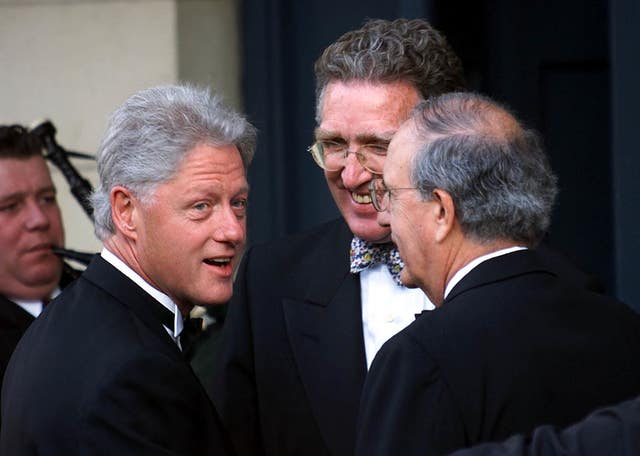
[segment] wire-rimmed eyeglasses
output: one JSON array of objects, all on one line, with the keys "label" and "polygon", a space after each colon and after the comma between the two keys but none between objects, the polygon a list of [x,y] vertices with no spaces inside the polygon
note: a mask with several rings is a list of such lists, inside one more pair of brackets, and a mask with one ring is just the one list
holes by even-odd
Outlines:
[{"label": "wire-rimmed eyeglasses", "polygon": [[348,155],[351,153],[355,154],[358,161],[365,170],[374,174],[382,174],[382,170],[387,153],[388,144],[367,144],[360,146],[354,151],[349,150],[348,145],[341,142],[325,140],[317,141],[307,149],[312,155],[316,163],[322,168],[327,171],[337,171],[344,168]]},{"label": "wire-rimmed eyeglasses", "polygon": [[373,178],[369,184],[369,191],[373,206],[379,212],[383,212],[387,210],[389,206],[391,191],[409,190],[420,190],[419,188],[413,187],[401,188],[403,187],[389,188],[387,187],[382,178]]}]

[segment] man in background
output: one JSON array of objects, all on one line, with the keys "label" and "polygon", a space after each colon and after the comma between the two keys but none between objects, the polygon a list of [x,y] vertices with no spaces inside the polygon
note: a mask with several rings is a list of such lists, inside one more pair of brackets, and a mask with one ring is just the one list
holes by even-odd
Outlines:
[{"label": "man in background", "polygon": [[233,454],[211,402],[184,355],[192,335],[193,323],[187,318],[192,307],[226,302],[231,297],[233,273],[245,243],[248,188],[246,172],[255,148],[255,130],[245,119],[225,106],[219,98],[202,89],[186,86],[166,86],[140,91],[124,102],[112,115],[98,153],[99,186],[92,197],[96,234],[103,243],[103,251],[91,261],[83,275],[62,293],[29,328],[16,349],[6,372],[3,390],[0,454],[99,454],[130,455],[151,454],[220,455]]},{"label": "man in background", "polygon": [[[415,314],[433,307],[421,291],[403,288],[396,279],[401,268],[397,252],[390,243],[388,227],[379,227],[369,194],[368,183],[382,172],[387,146],[393,134],[420,100],[464,86],[461,63],[442,35],[423,20],[370,20],[362,28],[343,35],[323,52],[315,64],[317,124],[311,155],[324,171],[327,183],[342,217],[304,233],[248,250],[240,268],[220,343],[210,392],[239,454],[247,456],[265,454],[283,456],[295,454],[349,456],[353,455],[359,399],[367,367],[384,341],[414,320]],[[304,192],[304,187],[290,190]]]},{"label": "man in background", "polygon": [[365,383],[362,397],[356,455],[435,455],[480,442],[505,438],[516,432],[527,432],[544,423],[567,427],[593,409],[633,397],[640,389],[640,316],[620,302],[569,283],[549,267],[534,248],[547,231],[557,190],[556,179],[535,134],[524,128],[507,110],[485,97],[464,92],[439,96],[419,105],[411,119],[402,125],[390,144],[383,179],[373,180],[371,197],[380,213],[378,222],[388,228],[405,264],[400,277],[406,286],[421,288],[437,306],[387,342],[377,354]]},{"label": "man in background", "polygon": [[39,138],[20,125],[1,125],[0,130],[0,383],[16,345],[28,327],[40,313],[45,305],[78,275],[52,252],[52,248],[64,246],[64,234],[60,211],[56,198],[56,191],[42,152],[42,144]]}]

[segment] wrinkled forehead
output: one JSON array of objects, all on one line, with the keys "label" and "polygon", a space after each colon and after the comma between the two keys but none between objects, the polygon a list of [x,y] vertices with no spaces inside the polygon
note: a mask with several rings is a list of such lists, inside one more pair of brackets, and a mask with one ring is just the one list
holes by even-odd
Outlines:
[{"label": "wrinkled forehead", "polygon": [[352,81],[334,81],[329,84],[323,96],[319,112],[319,124],[324,124],[331,121],[333,117],[342,116],[346,118],[352,117],[358,120],[364,118],[372,121],[385,122],[391,124],[396,128],[409,117],[410,113],[420,100],[420,96],[417,90],[410,84],[402,81],[388,82],[374,82],[359,80]]}]

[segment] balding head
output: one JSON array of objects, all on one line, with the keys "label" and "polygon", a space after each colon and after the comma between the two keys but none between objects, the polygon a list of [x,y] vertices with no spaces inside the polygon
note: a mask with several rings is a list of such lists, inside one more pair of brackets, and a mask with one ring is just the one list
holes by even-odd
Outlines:
[{"label": "balding head", "polygon": [[434,189],[442,189],[451,195],[455,205],[456,217],[465,235],[479,242],[489,242],[499,239],[505,239],[534,246],[542,237],[550,224],[550,215],[557,191],[555,177],[535,133],[523,127],[506,108],[483,96],[470,93],[451,93],[434,98],[420,104],[413,113],[411,120],[413,132],[421,145],[412,160],[410,173],[412,184],[420,189],[423,199],[431,199]]}]

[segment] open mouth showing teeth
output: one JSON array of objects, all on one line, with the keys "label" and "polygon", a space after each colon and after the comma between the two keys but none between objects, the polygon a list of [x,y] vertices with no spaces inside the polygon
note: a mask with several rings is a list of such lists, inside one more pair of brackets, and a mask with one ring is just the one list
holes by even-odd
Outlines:
[{"label": "open mouth showing teeth", "polygon": [[203,261],[207,264],[217,266],[224,266],[228,265],[231,261],[231,259],[229,258],[219,258],[215,259],[206,259]]},{"label": "open mouth showing teeth", "polygon": [[353,201],[354,201],[359,204],[369,204],[372,202],[371,198],[369,194],[363,194],[365,195],[354,193],[356,192],[352,192],[351,194]]}]

